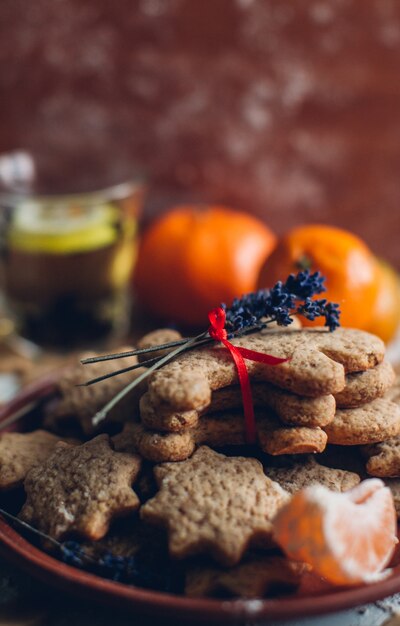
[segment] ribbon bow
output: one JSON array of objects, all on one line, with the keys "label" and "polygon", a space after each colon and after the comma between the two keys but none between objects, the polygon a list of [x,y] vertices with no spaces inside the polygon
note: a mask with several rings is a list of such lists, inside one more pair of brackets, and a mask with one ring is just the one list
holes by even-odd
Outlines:
[{"label": "ribbon bow", "polygon": [[209,312],[208,317],[210,322],[209,333],[210,337],[216,341],[220,341],[229,351],[234,361],[238,374],[241,390],[243,402],[247,443],[255,443],[256,439],[256,430],[254,410],[250,381],[246,365],[244,359],[260,362],[270,365],[279,365],[289,359],[281,358],[240,347],[234,346],[227,338],[227,332],[225,328],[226,316],[225,310],[221,307],[218,307]]}]

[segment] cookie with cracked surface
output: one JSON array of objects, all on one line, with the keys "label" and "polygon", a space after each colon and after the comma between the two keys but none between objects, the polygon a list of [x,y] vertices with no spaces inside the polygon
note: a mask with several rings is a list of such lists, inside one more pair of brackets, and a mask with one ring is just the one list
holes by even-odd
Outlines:
[{"label": "cookie with cracked surface", "polygon": [[361,482],[360,476],[356,473],[344,470],[331,468],[320,465],[313,457],[309,457],[303,462],[299,463],[295,463],[287,467],[273,467],[265,469],[266,475],[279,484],[287,491],[292,494],[305,487],[316,484],[324,485],[333,491],[342,492],[352,488]]},{"label": "cookie with cracked surface", "polygon": [[346,377],[346,384],[343,390],[335,395],[337,408],[351,408],[360,406],[369,403],[377,398],[382,397],[388,392],[395,382],[395,373],[393,367],[389,362],[384,361],[375,367],[362,372],[349,373]]},{"label": "cookie with cracked surface", "polygon": [[[122,432],[112,438],[116,449],[124,451],[136,451],[144,458],[157,463],[172,461],[182,461],[188,458],[198,446],[205,444],[216,448],[228,445],[242,445],[246,443],[244,417],[242,412],[225,412],[203,416],[195,428],[179,432],[168,433],[149,430],[139,423],[130,423],[125,425]],[[291,454],[299,454],[321,452],[325,449],[327,441],[327,434],[319,427],[314,428],[284,425],[272,415],[264,412],[256,415],[257,435],[258,442],[262,450],[272,455]]]},{"label": "cookie with cracked surface", "polygon": [[[340,392],[345,387],[345,373],[365,370],[376,366],[384,359],[385,345],[379,338],[363,331],[345,328],[340,328],[331,333],[321,327],[294,331],[285,330],[275,331],[263,331],[232,340],[234,345],[290,359],[275,367],[252,361],[247,361],[247,368],[251,379],[267,381],[294,393],[312,397]],[[201,410],[210,404],[212,391],[238,383],[237,370],[229,352],[217,344],[211,347],[198,348],[181,355],[150,375],[148,384],[151,401],[154,406],[166,404],[177,410]]]},{"label": "cookie with cracked surface", "polygon": [[[91,379],[137,364],[137,357],[126,357],[124,358],[84,365],[79,363],[66,368],[61,375],[57,384],[58,398],[50,404],[43,424],[52,430],[58,431],[59,424],[72,419],[79,423],[84,433],[89,435],[97,431],[93,423],[93,417],[101,409],[120,391],[143,372],[145,368],[140,368],[105,380],[90,386],[78,386]],[[123,422],[130,418],[138,409],[139,398],[146,389],[146,385],[139,385],[119,403],[117,408],[109,413],[107,420]],[[85,358],[96,355],[92,353],[85,353],[79,358]],[[123,352],[133,349],[128,347],[122,347],[118,351]]]},{"label": "cookie with cracked surface", "polygon": [[[252,394],[254,406],[261,408],[268,408],[274,411],[285,424],[298,426],[323,427],[334,419],[336,406],[334,397],[330,394],[313,398],[296,395],[265,382],[261,383],[254,382],[252,386]],[[168,432],[178,432],[196,426],[202,415],[228,410],[240,409],[243,403],[240,386],[231,386],[214,391],[212,395],[210,404],[201,410],[177,411],[166,405],[156,406],[152,404],[150,395],[147,391],[140,399],[140,418],[146,428]]]},{"label": "cookie with cracked surface", "polygon": [[343,445],[360,445],[371,444],[381,442],[400,434],[400,407],[396,404],[385,398],[379,398],[371,402],[362,406],[350,409],[338,409],[335,416],[334,420],[324,428],[328,436],[328,443]]},{"label": "cookie with cracked surface", "polygon": [[21,519],[33,525],[53,538],[60,540],[72,533],[93,540],[101,539],[107,532],[112,519],[125,515],[139,508],[139,499],[131,487],[140,472],[141,460],[137,455],[118,453],[113,450],[108,435],[100,435],[90,441],[79,446],[74,446],[61,442],[56,445],[54,451],[43,464],[34,466],[27,474],[24,485],[27,496],[27,500],[19,515]]},{"label": "cookie with cracked surface", "polygon": [[198,598],[203,597],[227,597],[262,598],[267,596],[271,593],[281,593],[292,591],[300,585],[303,574],[311,569],[305,564],[293,561],[281,556],[260,556],[250,558],[233,568],[227,570],[222,568],[201,566],[189,568],[186,573],[185,588],[185,594],[190,597]]},{"label": "cookie with cracked surface", "polygon": [[7,432],[0,435],[0,491],[5,491],[18,487],[22,485],[26,476],[30,469],[39,463],[44,462],[53,451],[56,445],[60,441],[60,437],[43,430],[37,430],[27,433],[11,432]]},{"label": "cookie with cracked surface", "polygon": [[277,511],[289,498],[288,494],[278,485],[265,476],[261,463],[255,459],[240,457],[227,457],[204,446],[198,449],[191,458],[180,463],[166,463],[155,468],[155,476],[159,486],[157,495],[142,506],[140,514],[144,521],[167,528],[169,551],[173,558],[180,559],[196,554],[207,553],[223,565],[232,566],[239,563],[247,548],[253,546],[270,546],[272,541],[272,520]]}]

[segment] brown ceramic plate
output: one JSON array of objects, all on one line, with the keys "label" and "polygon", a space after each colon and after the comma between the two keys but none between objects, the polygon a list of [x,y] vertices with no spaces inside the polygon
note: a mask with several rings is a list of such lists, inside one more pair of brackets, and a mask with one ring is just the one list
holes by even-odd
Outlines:
[{"label": "brown ceramic plate", "polygon": [[[282,619],[320,614],[342,610],[373,601],[400,591],[400,564],[395,565],[390,576],[377,583],[349,589],[335,589],[311,575],[305,577],[303,586],[295,594],[276,599],[256,600],[239,600],[193,599],[139,588],[107,580],[93,574],[75,568],[63,563],[32,545],[13,528],[7,521],[0,517],[0,552],[8,559],[45,583],[80,596],[153,616],[172,617],[176,620],[185,619],[201,622],[212,622],[237,623],[241,621],[255,621],[269,619]],[[0,410],[0,424],[17,412],[22,412],[41,398],[47,397],[54,389],[54,382],[50,377],[30,387]],[[22,428],[23,420],[17,422],[17,428]]]}]

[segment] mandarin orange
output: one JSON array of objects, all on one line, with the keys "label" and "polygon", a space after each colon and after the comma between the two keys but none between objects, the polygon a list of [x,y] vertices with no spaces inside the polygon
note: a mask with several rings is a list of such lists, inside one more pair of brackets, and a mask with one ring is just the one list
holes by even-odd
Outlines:
[{"label": "mandarin orange", "polygon": [[231,303],[233,298],[255,289],[260,268],[275,244],[276,238],[270,229],[260,221],[246,213],[219,206],[182,206],[174,209],[155,221],[145,233],[140,243],[134,278],[138,301],[148,311],[159,318],[187,325],[207,325],[207,312],[222,302]]},{"label": "mandarin orange", "polygon": [[381,572],[388,564],[397,543],[396,531],[397,527],[393,498],[389,488],[379,479],[368,479],[349,491],[342,493],[333,492],[321,485],[310,486],[294,494],[292,498],[278,513],[274,520],[274,535],[277,542],[290,558],[308,563],[316,573],[335,585],[352,585],[377,580]]},{"label": "mandarin orange", "polygon": [[377,296],[372,311],[372,318],[369,326],[367,330],[372,333],[377,335],[387,342],[394,338],[400,322],[400,280],[398,275],[394,269],[387,263],[378,259],[379,282]]},{"label": "mandarin orange", "polygon": [[[379,278],[379,272],[373,255],[367,246],[357,237],[351,233],[335,227],[320,225],[308,225],[294,228],[282,238],[271,255],[266,261],[260,273],[258,284],[259,288],[272,286],[277,280],[285,280],[288,274],[297,272],[301,269],[319,270],[326,278],[327,292],[321,296],[339,304],[342,312],[341,323],[345,326],[367,329],[371,321],[372,309],[377,297]],[[305,325],[313,324],[305,320]],[[316,322],[322,325],[321,319]]]}]

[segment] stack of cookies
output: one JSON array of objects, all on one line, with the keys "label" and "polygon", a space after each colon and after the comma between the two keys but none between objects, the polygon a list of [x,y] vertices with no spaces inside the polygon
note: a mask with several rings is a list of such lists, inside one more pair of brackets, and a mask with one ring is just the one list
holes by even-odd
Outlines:
[{"label": "stack of cookies", "polygon": [[[327,444],[359,446],[379,442],[400,434],[400,414],[398,406],[387,395],[394,382],[395,376],[392,366],[384,360],[384,343],[374,336],[353,329],[339,329],[333,333],[318,329],[264,331],[233,341],[238,346],[289,359],[286,363],[273,367],[258,362],[246,361],[252,383],[253,401],[256,408],[258,444],[262,451],[272,456],[323,452]],[[140,421],[126,424],[122,433],[113,439],[118,450],[135,449],[146,459],[155,463],[186,460],[200,444],[215,448],[245,443],[245,424],[237,372],[229,352],[216,346],[191,351],[179,357],[149,377],[148,389],[140,398]]]},{"label": "stack of cookies", "polygon": [[[400,396],[392,367],[384,361],[385,345],[377,338],[364,332],[343,328],[330,333],[323,329],[266,330],[234,340],[235,345],[289,359],[274,367],[246,360],[251,381],[257,422],[257,446],[247,446],[242,401],[236,370],[230,354],[218,345],[196,349],[179,356],[147,377],[145,386],[136,391],[104,422],[96,426],[92,417],[138,370],[88,388],[75,386],[92,374],[82,366],[71,369],[60,383],[57,395],[47,407],[41,429],[28,433],[7,433],[0,436],[0,490],[25,489],[26,500],[19,515],[25,521],[59,542],[77,535],[91,558],[110,551],[115,555],[153,563],[153,574],[165,563],[174,583],[164,588],[196,597],[220,595],[258,597],[295,590],[311,575],[306,565],[288,560],[278,549],[273,538],[273,519],[280,507],[299,489],[312,484],[322,484],[336,491],[346,491],[367,475],[358,462],[367,455],[367,472],[376,476],[400,476]],[[158,331],[141,339],[140,348],[180,338],[176,332]],[[134,583],[159,588],[147,569],[144,584],[136,577]],[[110,363],[97,364],[95,376],[110,370]],[[400,480],[392,479],[392,486],[400,504]],[[75,431],[66,433],[65,423],[74,423]],[[131,358],[127,364],[117,361],[116,369],[135,362]],[[348,450],[346,465],[342,463],[344,449]]]}]

